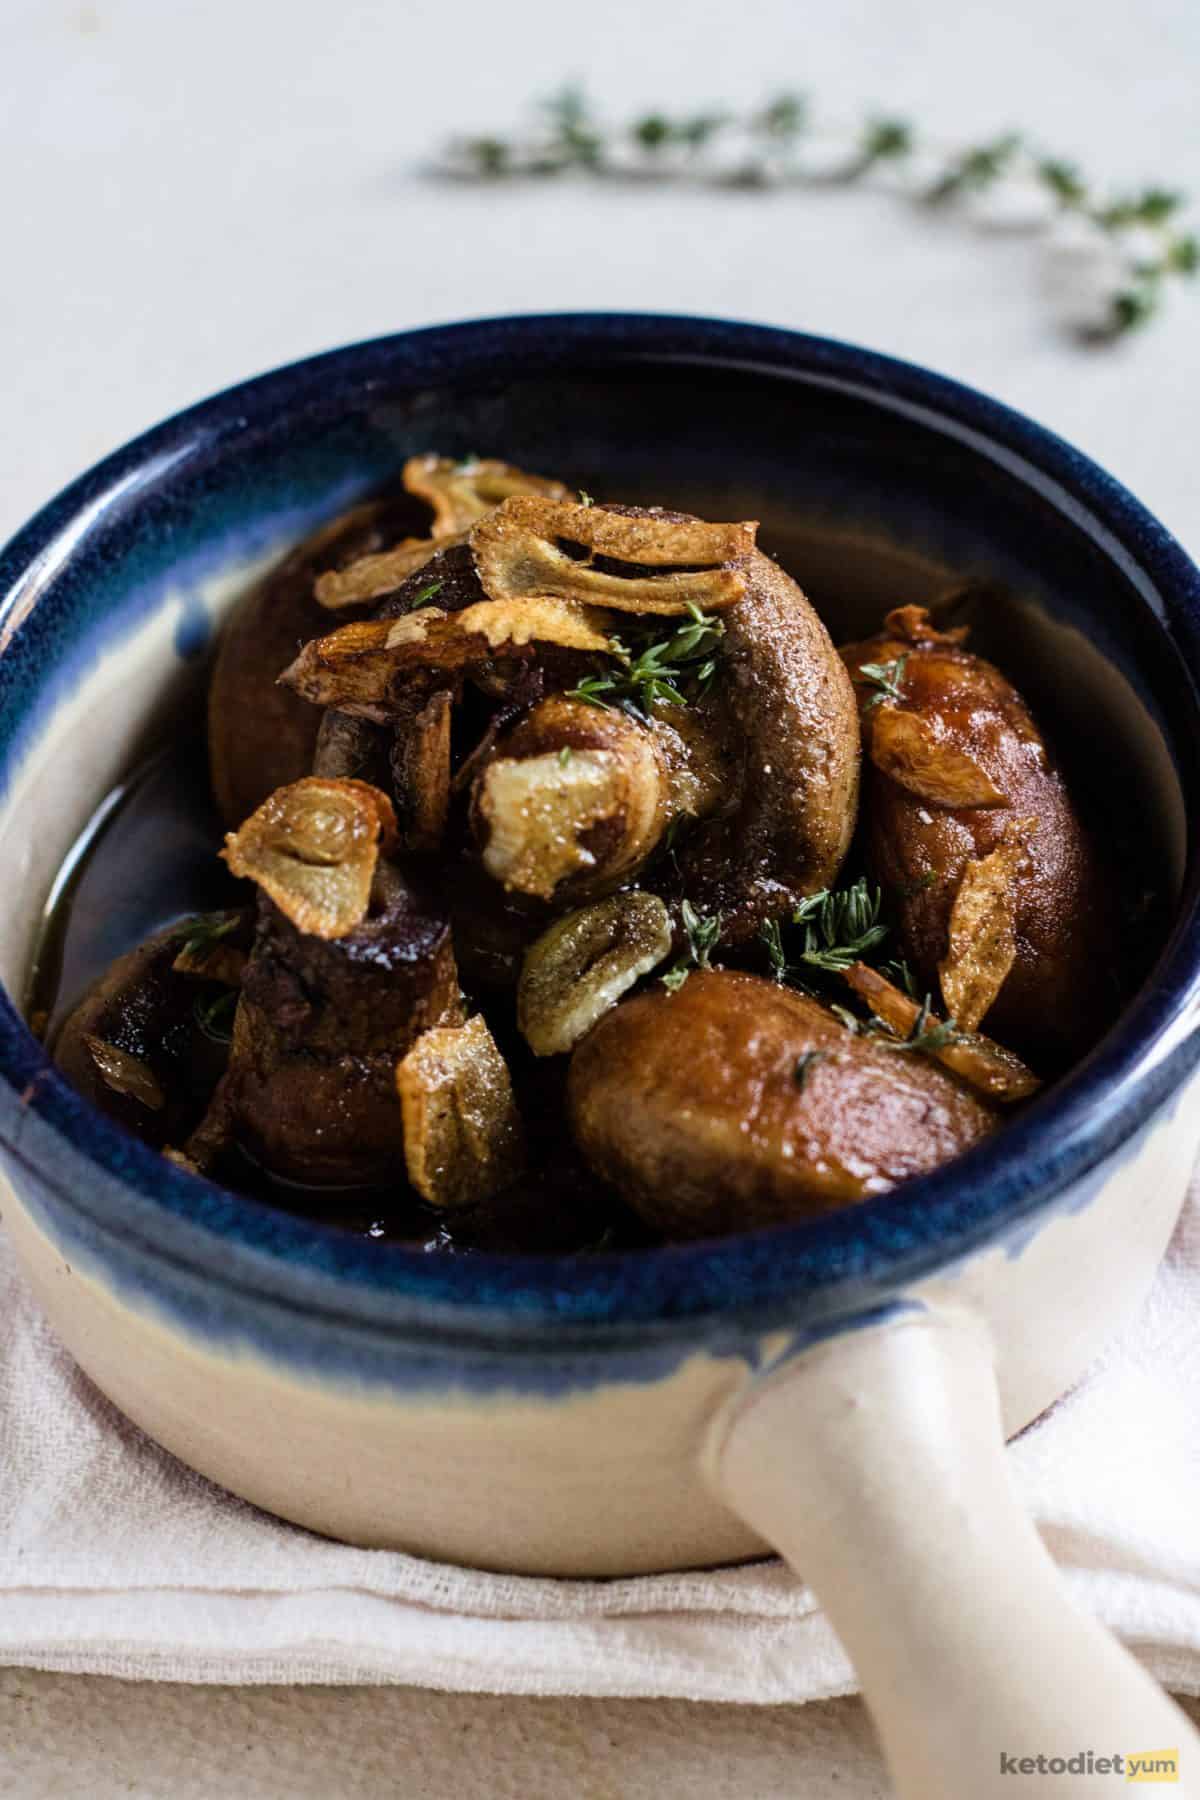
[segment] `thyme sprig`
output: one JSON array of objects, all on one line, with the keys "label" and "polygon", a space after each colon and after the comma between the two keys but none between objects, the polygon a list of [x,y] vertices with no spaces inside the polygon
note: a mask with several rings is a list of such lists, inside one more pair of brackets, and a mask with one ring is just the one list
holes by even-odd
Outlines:
[{"label": "thyme sprig", "polygon": [[237,990],[228,990],[206,1004],[198,997],[193,1008],[195,1022],[205,1035],[218,1043],[228,1043],[232,1041],[233,1023],[239,996]]},{"label": "thyme sprig", "polygon": [[864,713],[886,701],[898,701],[902,698],[901,685],[908,659],[907,653],[887,663],[867,663],[858,666],[858,674],[877,690],[868,700],[863,709]]},{"label": "thyme sprig", "polygon": [[207,957],[219,942],[237,929],[242,915],[237,912],[218,911],[194,916],[183,921],[177,929],[177,936],[181,939],[180,954],[189,959],[201,960]]},{"label": "thyme sprig", "polygon": [[793,915],[794,923],[806,927],[800,960],[803,964],[837,974],[859,961],[867,959],[872,951],[888,937],[891,928],[882,918],[882,891],[861,877],[851,885],[841,889],[823,890],[803,900]]},{"label": "thyme sprig", "polygon": [[926,993],[910,1031],[902,1038],[883,1021],[873,1018],[867,1029],[889,1048],[899,1051],[931,1053],[963,1040],[954,1019],[938,1020],[934,1014],[930,995]]},{"label": "thyme sprig", "polygon": [[[1180,224],[1187,197],[1158,184],[1124,195],[1106,195],[1092,185],[1074,163],[1043,150],[1021,133],[1008,131],[965,146],[946,147],[929,140],[908,118],[871,115],[847,136],[845,151],[832,173],[804,156],[807,146],[821,135],[806,95],[783,92],[745,113],[720,108],[677,114],[656,108],[616,124],[602,118],[581,88],[569,85],[537,108],[530,126],[513,134],[457,137],[448,142],[439,166],[443,172],[474,179],[549,177],[577,171],[595,177],[658,179],[687,177],[749,188],[781,183],[855,182],[883,168],[906,168],[908,190],[923,202],[943,207],[973,200],[1006,184],[1041,201],[1030,209],[1030,229],[1051,229],[1065,217],[1083,222],[1116,252],[1105,303],[1091,320],[1076,324],[1077,334],[1090,340],[1116,339],[1153,317],[1174,279],[1193,276],[1200,267],[1200,239]],[[921,180],[915,172],[926,164],[935,172]]]},{"label": "thyme sprig", "polygon": [[790,956],[784,941],[782,924],[777,918],[764,922],[759,933],[774,980],[804,987],[807,971],[818,970],[827,974],[839,974],[856,962],[868,960],[890,934],[891,927],[882,917],[883,903],[882,890],[861,878],[844,888],[824,889],[804,899],[793,913],[792,924],[805,927],[796,952]]},{"label": "thyme sprig", "polygon": [[652,635],[663,628],[661,620],[650,623],[631,646],[616,637],[610,639],[611,653],[620,666],[583,679],[569,691],[567,696],[604,709],[619,705],[646,719],[656,704],[685,705],[706,695],[717,673],[719,648],[725,629],[723,620],[688,602],[689,622],[662,639]]},{"label": "thyme sprig", "polygon": [[707,969],[711,967],[711,956],[720,941],[723,923],[721,914],[699,915],[689,900],[683,899],[681,906],[681,917],[687,940],[686,948],[673,965],[659,978],[670,993],[676,992],[686,981],[693,969]]}]

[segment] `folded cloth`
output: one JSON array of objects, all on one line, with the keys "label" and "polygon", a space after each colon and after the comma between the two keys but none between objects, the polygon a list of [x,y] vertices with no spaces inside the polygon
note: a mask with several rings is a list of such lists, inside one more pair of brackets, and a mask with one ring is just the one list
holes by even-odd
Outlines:
[{"label": "folded cloth", "polygon": [[[800,1702],[854,1691],[854,1675],[811,1592],[776,1560],[711,1572],[597,1582],[505,1577],[434,1564],[404,1554],[342,1547],[275,1520],[210,1485],[145,1438],[100,1396],[57,1343],[0,1242],[0,1663],[146,1679],[240,1683],[408,1683],[461,1691],[673,1697],[764,1703]],[[1077,1598],[1108,1624],[1168,1687],[1200,1695],[1200,1188],[1197,1184],[1146,1307],[1075,1389],[1009,1448],[1016,1481]]]}]

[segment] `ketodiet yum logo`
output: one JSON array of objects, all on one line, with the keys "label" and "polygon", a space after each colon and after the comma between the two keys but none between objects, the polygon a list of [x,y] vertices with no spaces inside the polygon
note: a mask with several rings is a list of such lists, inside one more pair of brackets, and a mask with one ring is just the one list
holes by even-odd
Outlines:
[{"label": "ketodiet yum logo", "polygon": [[1127,1783],[1179,1783],[1179,1749],[1160,1749],[1151,1751],[1129,1752],[1100,1755],[1090,1751],[1080,1751],[1070,1756],[1018,1755],[1002,1752],[1000,1758],[1000,1772],[1005,1775],[1109,1775]]}]

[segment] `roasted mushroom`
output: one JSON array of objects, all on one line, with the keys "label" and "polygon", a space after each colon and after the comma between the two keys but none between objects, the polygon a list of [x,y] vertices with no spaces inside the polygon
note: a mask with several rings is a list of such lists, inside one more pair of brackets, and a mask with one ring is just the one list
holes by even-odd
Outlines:
[{"label": "roasted mushroom", "polygon": [[[575,507],[540,501],[512,501],[475,528],[470,537],[482,584],[493,598],[524,592],[541,600],[605,606],[609,611],[715,618],[720,631],[719,673],[701,707],[689,707],[691,732],[704,739],[703,763],[710,771],[725,763],[715,795],[694,806],[677,800],[674,811],[715,815],[690,833],[676,864],[683,888],[703,910],[721,914],[728,942],[745,941],[767,919],[832,881],[848,849],[856,817],[859,751],[853,692],[824,627],[796,584],[753,546],[754,524],[716,525],[655,509]],[[649,650],[627,669],[626,683],[640,671],[643,697],[663,694],[656,671],[670,664]],[[572,833],[561,806],[563,834],[584,841],[594,822],[595,795],[579,781],[580,816]],[[605,684],[593,682],[590,693],[605,706]],[[649,710],[663,722],[673,709],[660,703]],[[564,790],[572,780],[569,764],[560,782]]]},{"label": "roasted mushroom", "polygon": [[200,1119],[226,1066],[236,994],[251,933],[251,916],[248,910],[202,916],[166,927],[116,961],[67,1018],[55,1040],[54,1057],[74,1085],[101,1110],[156,1147],[181,1144]]},{"label": "roasted mushroom", "polygon": [[555,695],[534,706],[484,757],[473,782],[472,819],[485,870],[507,889],[562,904],[601,894],[631,879],[654,852],[672,818],[701,816],[720,803],[722,764],[710,743],[698,745],[667,721],[673,708],[645,720],[615,709],[601,709],[571,696]]},{"label": "roasted mushroom", "polygon": [[841,652],[858,689],[868,770],[863,810],[865,855],[871,871],[895,901],[903,948],[923,987],[939,993],[959,1028],[972,1031],[986,1021],[988,1032],[1045,1072],[1054,1073],[1095,1041],[1117,1005],[1120,990],[1111,881],[1072,801],[1065,779],[1024,702],[1001,671],[964,648],[961,631],[939,632],[923,608],[901,607],[888,615],[882,635]]},{"label": "roasted mushroom", "polygon": [[625,1001],[604,1016],[574,1052],[568,1081],[572,1129],[594,1170],[613,1183],[643,1219],[670,1238],[694,1238],[782,1223],[846,1206],[937,1167],[994,1131],[998,1114],[929,1058],[852,1030],[815,1000],[752,975],[703,969],[691,974],[676,992],[651,991]]},{"label": "roasted mushroom", "polygon": [[352,1186],[404,1180],[406,1172],[402,1111],[396,1085],[396,1066],[428,1028],[460,1023],[461,1007],[447,912],[429,880],[402,868],[388,856],[396,833],[388,800],[364,784],[310,778],[275,795],[229,840],[225,855],[235,873],[249,875],[259,886],[257,935],[244,972],[228,1068],[205,1120],[183,1148],[201,1168],[234,1145],[276,1178],[314,1186]]}]

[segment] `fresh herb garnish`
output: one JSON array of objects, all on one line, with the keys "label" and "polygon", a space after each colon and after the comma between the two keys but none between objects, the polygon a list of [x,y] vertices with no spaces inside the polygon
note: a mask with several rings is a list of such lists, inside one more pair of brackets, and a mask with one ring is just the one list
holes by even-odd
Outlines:
[{"label": "fresh herb garnish", "polygon": [[824,1059],[827,1053],[821,1050],[811,1050],[801,1054],[797,1059],[793,1072],[793,1078],[798,1088],[803,1091],[808,1083],[813,1066],[819,1061]]},{"label": "fresh herb garnish", "polygon": [[195,1021],[205,1035],[218,1042],[227,1043],[231,1041],[234,1016],[238,1000],[237,990],[230,990],[219,995],[207,1004],[198,998],[193,1008]]},{"label": "fresh herb garnish", "polygon": [[698,914],[688,899],[681,902],[681,917],[687,938],[687,947],[672,967],[659,978],[670,993],[676,992],[684,983],[693,969],[708,969],[711,965],[711,955],[721,939],[722,919],[720,913],[706,916]]},{"label": "fresh herb garnish", "polygon": [[776,982],[781,983],[786,981],[789,971],[789,966],[783,946],[781,925],[778,919],[772,919],[761,923],[759,934],[766,948],[772,976]]},{"label": "fresh herb garnish", "polygon": [[558,760],[559,766],[564,767],[570,762],[573,753],[570,746],[562,746],[558,753]]},{"label": "fresh herb garnish", "polygon": [[[1076,334],[1089,341],[1114,340],[1153,316],[1170,281],[1197,273],[1200,245],[1179,223],[1187,198],[1169,187],[1149,186],[1129,196],[1107,196],[1094,189],[1076,166],[1010,131],[968,145],[939,146],[903,117],[872,117],[839,133],[832,167],[828,155],[829,134],[818,129],[815,159],[806,142],[814,120],[807,98],[784,92],[740,116],[728,109],[676,115],[657,107],[615,126],[600,119],[579,87],[569,87],[539,108],[532,129],[512,136],[489,134],[454,140],[447,146],[443,168],[453,175],[490,180],[582,173],[597,177],[694,178],[743,188],[861,181],[881,169],[906,168],[914,173],[891,188],[924,204],[957,205],[1006,187],[1021,198],[1029,229],[1050,235],[1064,216],[1085,222],[1115,250],[1108,292],[1092,315],[1075,323]],[[932,179],[919,180],[914,172],[926,162],[936,169]]]},{"label": "fresh herb garnish", "polygon": [[806,927],[800,962],[829,972],[840,973],[857,961],[865,960],[871,951],[888,936],[890,928],[882,919],[882,892],[878,887],[872,888],[865,878],[860,878],[847,888],[823,890],[804,899],[794,913],[794,923]]},{"label": "fresh herb garnish", "polygon": [[872,1021],[871,1032],[889,1048],[899,1051],[913,1051],[931,1053],[963,1040],[953,1018],[941,1022],[933,1016],[931,997],[927,994],[908,1034],[901,1039],[884,1023],[878,1020]]},{"label": "fresh herb garnish", "polygon": [[207,914],[197,915],[183,922],[178,929],[178,934],[183,940],[179,955],[192,959],[200,960],[207,957],[220,941],[237,929],[241,917],[238,913],[214,912]]},{"label": "fresh herb garnish", "polygon": [[585,490],[580,489],[578,495],[578,501],[580,505],[586,508],[591,508],[594,504],[594,500],[592,495]]},{"label": "fresh herb garnish", "polygon": [[429,604],[445,585],[444,579],[437,579],[422,587],[413,598],[410,611],[415,610]]},{"label": "fresh herb garnish", "polygon": [[906,653],[887,663],[870,663],[859,665],[859,675],[878,690],[867,701],[863,711],[869,711],[886,701],[899,701],[902,697],[900,685],[902,681],[908,658]]},{"label": "fresh herb garnish", "polygon": [[569,697],[603,708],[620,706],[646,719],[656,704],[683,705],[702,698],[710,689],[718,668],[718,649],[725,630],[724,621],[688,602],[689,622],[665,638],[655,638],[651,633],[661,629],[661,622],[653,623],[631,647],[615,637],[611,639],[611,653],[620,666],[616,669],[586,677],[566,693]]},{"label": "fresh herb garnish", "polygon": [[881,973],[914,1000],[918,997],[914,976],[907,962],[902,956],[878,965]]}]

